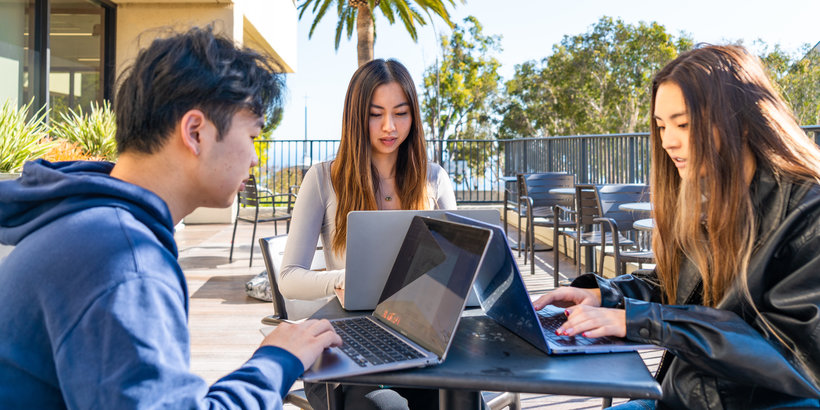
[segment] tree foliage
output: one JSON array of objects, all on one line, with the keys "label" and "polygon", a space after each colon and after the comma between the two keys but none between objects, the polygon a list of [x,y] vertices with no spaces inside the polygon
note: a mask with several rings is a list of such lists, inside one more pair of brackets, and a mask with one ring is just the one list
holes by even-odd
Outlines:
[{"label": "tree foliage", "polygon": [[692,48],[692,40],[684,35],[676,38],[667,32],[664,26],[654,23],[628,24],[621,20],[603,16],[587,33],[564,37],[561,42],[553,47],[553,54],[539,62],[532,61],[516,66],[514,77],[505,84],[505,102],[498,107],[500,138],[515,138],[560,135],[636,132],[648,130],[649,96],[652,75],[681,51]]},{"label": "tree foliage", "polygon": [[[461,138],[465,129],[482,129],[480,125],[489,123],[492,115],[491,104],[497,95],[501,78],[497,72],[501,63],[491,54],[500,52],[500,36],[484,35],[481,25],[475,17],[468,16],[461,25],[456,25],[449,39],[442,36],[441,43],[444,59],[438,66],[432,65],[425,70],[423,82],[424,88],[422,102],[422,108],[429,136],[439,139],[447,138],[452,139]],[[468,138],[475,138],[476,134],[471,134]]]},{"label": "tree foliage", "polygon": [[[440,64],[434,64],[425,70],[423,82],[422,109],[428,136],[437,139],[477,139],[490,140],[495,138],[492,128],[493,116],[492,106],[498,95],[501,78],[497,71],[501,64],[492,54],[500,52],[500,36],[485,35],[481,25],[475,17],[469,15],[460,25],[456,25],[450,38],[441,37],[443,60]],[[485,163],[496,155],[496,148],[488,144],[475,142],[458,142],[447,145],[446,153],[449,161],[466,161],[466,166],[474,176],[483,176],[486,170]],[[453,171],[456,182],[460,182],[466,176],[460,169]]]},{"label": "tree foliage", "polygon": [[790,105],[799,124],[804,125],[811,125],[820,124],[820,49],[811,49],[809,44],[803,46],[801,51],[794,57],[777,45],[771,48],[763,44],[763,51],[761,55],[761,59],[768,70],[770,75],[784,98]]}]

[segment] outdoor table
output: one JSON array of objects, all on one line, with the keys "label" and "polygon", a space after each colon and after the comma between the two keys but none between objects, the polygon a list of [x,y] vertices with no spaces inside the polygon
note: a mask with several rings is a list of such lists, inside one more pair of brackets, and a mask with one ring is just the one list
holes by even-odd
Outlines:
[{"label": "outdoor table", "polygon": [[650,202],[635,202],[633,203],[626,203],[620,204],[619,208],[620,210],[640,212],[647,212],[647,213],[652,211],[652,206]]},{"label": "outdoor table", "polygon": [[654,228],[654,219],[650,218],[646,218],[648,219],[643,219],[637,220],[633,223],[633,227],[638,230],[647,231],[652,231]]},{"label": "outdoor table", "polygon": [[[327,381],[330,409],[337,408],[338,393],[333,383],[376,385],[417,388],[439,389],[440,409],[480,409],[481,391],[493,391],[601,397],[622,397],[656,399],[661,398],[661,388],[646,367],[639,354],[634,352],[621,353],[565,355],[547,355],[486,316],[480,309],[469,309],[463,315],[445,361],[441,364],[428,367],[347,377]],[[311,317],[314,318],[335,318],[361,315],[367,312],[346,312],[335,297]]]}]

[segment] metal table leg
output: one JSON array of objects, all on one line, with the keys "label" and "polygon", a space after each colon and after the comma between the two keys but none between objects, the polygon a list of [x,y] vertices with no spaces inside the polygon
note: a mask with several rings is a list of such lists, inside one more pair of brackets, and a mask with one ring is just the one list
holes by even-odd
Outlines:
[{"label": "metal table leg", "polygon": [[480,391],[450,390],[441,389],[439,392],[439,410],[481,410],[482,406],[482,400]]}]

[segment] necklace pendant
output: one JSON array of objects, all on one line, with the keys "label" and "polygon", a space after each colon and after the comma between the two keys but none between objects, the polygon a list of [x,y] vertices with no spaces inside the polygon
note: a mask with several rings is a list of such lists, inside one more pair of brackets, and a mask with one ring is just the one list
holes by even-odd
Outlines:
[{"label": "necklace pendant", "polygon": [[384,197],[385,201],[388,201],[386,202],[392,201],[393,197],[392,199],[392,196],[388,196],[390,195]]}]

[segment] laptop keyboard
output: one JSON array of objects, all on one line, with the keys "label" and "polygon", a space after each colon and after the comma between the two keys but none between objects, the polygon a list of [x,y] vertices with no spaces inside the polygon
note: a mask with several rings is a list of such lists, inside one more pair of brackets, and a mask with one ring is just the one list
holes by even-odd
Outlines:
[{"label": "laptop keyboard", "polygon": [[555,314],[551,312],[541,311],[537,311],[537,315],[541,325],[545,337],[560,345],[571,346],[581,346],[597,344],[604,344],[610,342],[608,338],[588,338],[580,336],[559,336],[554,332],[566,321],[566,317],[562,314]]},{"label": "laptop keyboard", "polygon": [[347,320],[331,322],[337,334],[341,337],[343,344],[340,349],[361,367],[390,363],[423,357],[424,355],[416,350],[399,338],[382,328],[365,316]]}]

